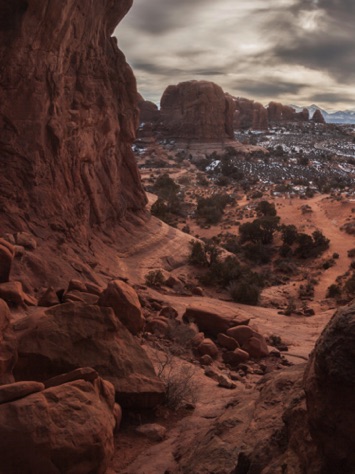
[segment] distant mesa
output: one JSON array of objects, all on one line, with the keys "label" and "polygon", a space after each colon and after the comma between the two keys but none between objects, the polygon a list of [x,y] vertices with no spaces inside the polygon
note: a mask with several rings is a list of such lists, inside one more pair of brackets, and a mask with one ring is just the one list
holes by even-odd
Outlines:
[{"label": "distant mesa", "polygon": [[280,103],[271,101],[267,107],[269,123],[295,122],[299,121],[300,122],[309,122],[309,114],[308,109],[305,108],[298,112],[292,107],[287,105],[284,105]]},{"label": "distant mesa", "polygon": [[318,108],[314,113],[311,120],[312,122],[317,123],[325,124],[326,122],[323,116],[321,111]]}]

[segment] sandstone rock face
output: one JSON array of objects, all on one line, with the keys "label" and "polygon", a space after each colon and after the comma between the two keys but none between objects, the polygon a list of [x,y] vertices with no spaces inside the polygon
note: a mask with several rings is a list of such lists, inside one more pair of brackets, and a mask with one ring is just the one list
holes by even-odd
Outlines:
[{"label": "sandstone rock face", "polygon": [[117,24],[130,8],[133,0],[106,0],[84,3],[73,0],[64,0],[58,3],[45,0],[12,1],[0,0],[1,23],[0,36],[0,61],[2,68],[0,87],[1,110],[0,117],[1,138],[0,143],[0,221],[2,229],[23,230],[23,221],[30,221],[32,225],[48,222],[54,230],[69,230],[72,235],[76,233],[83,239],[88,226],[108,227],[120,221],[129,211],[143,209],[146,201],[131,148],[138,120],[136,83],[132,72],[111,34]]},{"label": "sandstone rock face", "polygon": [[112,309],[77,302],[59,305],[44,311],[42,317],[37,317],[32,328],[23,334],[19,342],[19,360],[15,368],[15,374],[16,380],[31,380],[44,381],[48,379],[81,367],[92,367],[103,377],[114,385],[118,401],[124,405],[149,408],[164,400],[164,386],[156,376],[152,365],[145,352],[130,333],[115,316]]},{"label": "sandstone rock face", "polygon": [[112,307],[117,317],[129,330],[132,334],[136,334],[142,330],[144,326],[144,318],[141,309],[141,305],[137,293],[132,287],[120,280],[114,280],[108,284],[107,288],[100,297],[99,306]]},{"label": "sandstone rock face", "polygon": [[324,118],[320,110],[318,108],[314,113],[311,120],[312,122],[317,123],[325,124],[326,123]]},{"label": "sandstone rock face", "polygon": [[147,123],[155,123],[159,120],[160,116],[160,112],[157,106],[157,105],[150,101],[144,100],[143,96],[138,95],[138,106],[140,115],[139,116],[139,122],[140,124]]},{"label": "sandstone rock face", "polygon": [[245,98],[238,98],[234,100],[236,108],[234,119],[234,127],[237,129],[245,129],[264,130],[268,129],[268,113],[266,108],[261,104]]},{"label": "sandstone rock face", "polygon": [[12,371],[17,359],[16,342],[14,333],[10,325],[10,311],[5,301],[0,298],[0,384],[5,384],[13,382]]},{"label": "sandstone rock face", "polygon": [[11,269],[12,262],[14,257],[14,247],[4,239],[0,238],[0,283],[8,282]]},{"label": "sandstone rock face", "polygon": [[274,102],[270,102],[267,108],[269,122],[275,123],[279,123],[291,121],[307,122],[309,119],[309,114],[308,109],[304,108],[302,111],[297,113],[292,107],[284,105],[280,103]]},{"label": "sandstone rock face", "polygon": [[230,96],[227,96],[219,86],[211,82],[205,81],[188,81],[175,85],[171,85],[165,90],[161,99],[161,118],[163,129],[163,133],[168,137],[180,139],[195,140],[203,141],[216,140],[220,141],[226,138],[233,138],[233,119],[235,107],[233,100]]},{"label": "sandstone rock face", "polygon": [[0,474],[19,473],[53,474],[60,473],[69,473],[86,474],[90,472],[104,474],[112,457],[114,448],[113,437],[113,432],[115,424],[113,390],[111,391],[108,383],[98,379],[93,383],[81,380],[50,388],[9,403],[0,404],[0,435],[1,439],[0,448]]},{"label": "sandstone rock face", "polygon": [[324,471],[328,474],[338,472],[349,474],[354,472],[355,460],[354,441],[355,437],[355,420],[354,416],[355,406],[355,303],[338,311],[329,322],[319,339],[311,356],[305,375],[305,387],[309,420],[311,432],[321,451],[325,461]]}]

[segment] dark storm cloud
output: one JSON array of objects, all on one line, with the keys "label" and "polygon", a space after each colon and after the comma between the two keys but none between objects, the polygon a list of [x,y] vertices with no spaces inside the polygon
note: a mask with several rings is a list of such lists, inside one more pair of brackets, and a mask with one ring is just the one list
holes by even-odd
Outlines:
[{"label": "dark storm cloud", "polygon": [[[330,0],[310,1],[300,0],[292,9],[286,10],[278,17],[269,18],[265,25],[265,31],[273,31],[275,45],[268,53],[269,59],[275,63],[288,63],[292,65],[300,65],[311,69],[324,71],[339,81],[345,83],[352,83],[355,78],[355,0]],[[312,21],[312,27],[308,27]]]},{"label": "dark storm cloud", "polygon": [[214,0],[146,0],[143,2],[139,2],[139,8],[132,21],[132,26],[140,31],[153,35],[161,35],[162,33],[169,32],[174,29],[178,28],[186,23],[186,19],[205,6]]},{"label": "dark storm cloud", "polygon": [[256,81],[250,80],[240,81],[236,84],[236,88],[244,93],[250,94],[253,97],[263,97],[267,96],[272,97],[278,97],[281,93],[297,94],[304,88],[308,86],[305,84],[297,84],[290,82],[275,81],[275,78],[270,78],[266,77],[261,81]]},{"label": "dark storm cloud", "polygon": [[351,95],[347,94],[341,95],[338,93],[317,93],[309,96],[308,100],[311,102],[315,103],[320,102],[325,102],[331,104],[336,104],[339,102],[350,103],[354,99]]}]

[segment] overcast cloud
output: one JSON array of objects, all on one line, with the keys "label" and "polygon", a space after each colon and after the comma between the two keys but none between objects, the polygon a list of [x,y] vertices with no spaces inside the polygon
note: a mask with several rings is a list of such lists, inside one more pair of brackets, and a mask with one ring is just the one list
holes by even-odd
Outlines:
[{"label": "overcast cloud", "polygon": [[355,109],[355,0],[218,0],[134,0],[133,6],[116,31],[120,47],[125,54],[135,73],[140,93],[147,99],[158,102],[165,88],[170,84],[193,79],[205,79],[215,82],[232,95],[251,98],[266,104],[271,100],[277,100],[287,104],[309,105],[314,102],[327,109],[348,108]]}]

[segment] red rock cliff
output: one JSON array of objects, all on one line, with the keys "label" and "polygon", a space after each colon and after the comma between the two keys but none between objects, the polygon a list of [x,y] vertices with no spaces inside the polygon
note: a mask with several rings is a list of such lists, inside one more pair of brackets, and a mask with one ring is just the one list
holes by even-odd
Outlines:
[{"label": "red rock cliff", "polygon": [[0,0],[0,228],[15,230],[24,227],[24,222],[41,225],[49,223],[54,228],[84,229],[88,226],[109,227],[120,221],[129,211],[142,209],[146,202],[131,147],[137,125],[136,86],[133,74],[111,33],[132,5],[132,0],[63,0],[59,1],[41,0]]},{"label": "red rock cliff", "polygon": [[233,117],[235,108],[233,99],[225,94],[220,86],[208,81],[196,81],[194,80],[168,86],[161,99],[161,119],[163,126],[163,132],[167,137],[205,141],[214,140],[222,140],[226,138],[234,138],[233,131]]}]

